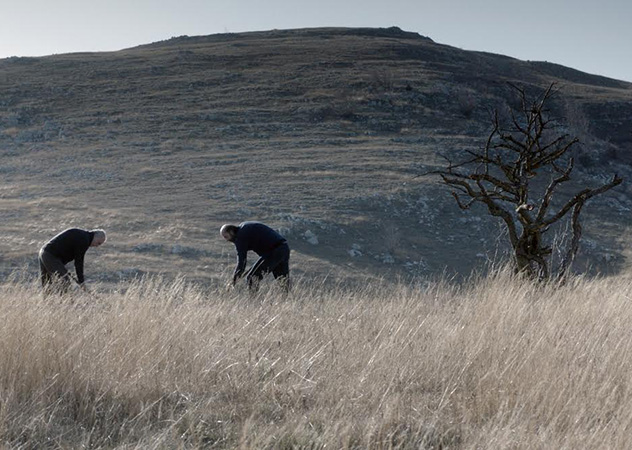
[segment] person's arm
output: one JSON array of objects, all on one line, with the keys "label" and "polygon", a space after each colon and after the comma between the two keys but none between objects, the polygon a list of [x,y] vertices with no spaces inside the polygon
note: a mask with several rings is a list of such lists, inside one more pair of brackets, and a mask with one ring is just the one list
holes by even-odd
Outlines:
[{"label": "person's arm", "polygon": [[244,246],[236,243],[237,256],[238,258],[237,264],[234,272],[232,284],[235,285],[237,281],[242,275],[244,273],[247,262],[247,248]]},{"label": "person's arm", "polygon": [[80,253],[76,255],[75,256],[74,262],[77,278],[77,282],[79,285],[83,285],[84,281],[84,259],[85,253]]},{"label": "person's arm", "polygon": [[77,276],[77,283],[82,287],[85,280],[84,279],[84,260],[85,254],[89,248],[91,242],[86,242],[82,239],[77,238],[78,242],[75,243],[74,263]]}]

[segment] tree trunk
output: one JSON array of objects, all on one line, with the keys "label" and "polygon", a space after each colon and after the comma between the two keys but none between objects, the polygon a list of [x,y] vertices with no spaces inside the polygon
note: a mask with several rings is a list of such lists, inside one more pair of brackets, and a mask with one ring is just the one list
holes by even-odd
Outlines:
[{"label": "tree trunk", "polygon": [[531,230],[524,230],[517,243],[514,248],[514,252],[516,265],[516,271],[525,274],[530,278],[534,279],[545,280],[549,278],[550,274],[546,256],[550,253],[549,249],[543,246],[542,240],[540,232]]}]

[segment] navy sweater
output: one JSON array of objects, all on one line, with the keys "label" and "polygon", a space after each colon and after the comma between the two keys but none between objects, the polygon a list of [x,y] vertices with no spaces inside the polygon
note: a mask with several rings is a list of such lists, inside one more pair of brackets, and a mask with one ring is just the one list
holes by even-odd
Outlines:
[{"label": "navy sweater", "polygon": [[77,276],[77,280],[80,284],[84,282],[84,256],[91,244],[94,236],[93,232],[88,231],[76,228],[70,228],[60,233],[51,239],[43,248],[47,252],[57,257],[65,264],[74,260],[74,263]]},{"label": "navy sweater", "polygon": [[247,261],[247,251],[253,251],[260,256],[265,256],[274,250],[277,246],[286,241],[286,239],[276,231],[269,227],[259,222],[244,222],[239,225],[234,242],[237,252],[238,259],[237,266],[234,273],[234,279],[239,278],[244,272]]}]

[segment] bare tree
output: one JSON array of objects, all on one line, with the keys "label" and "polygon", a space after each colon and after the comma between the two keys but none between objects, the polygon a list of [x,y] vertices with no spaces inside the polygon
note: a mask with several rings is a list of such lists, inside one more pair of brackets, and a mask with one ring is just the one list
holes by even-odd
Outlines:
[{"label": "bare tree", "polygon": [[[620,184],[623,179],[615,174],[610,181],[594,188],[585,188],[570,196],[555,209],[552,205],[552,199],[562,184],[570,180],[574,165],[571,155],[579,139],[555,132],[556,125],[545,106],[555,92],[553,84],[539,97],[534,100],[529,100],[524,90],[512,85],[519,95],[521,107],[506,118],[507,126],[503,126],[496,110],[493,116],[493,128],[483,149],[467,152],[467,159],[455,164],[447,157],[447,167],[431,172],[440,175],[444,183],[452,188],[452,194],[460,208],[465,209],[478,202],[485,205],[490,215],[500,218],[505,224],[512,249],[517,271],[525,273],[534,278],[549,279],[553,272],[560,276],[566,275],[577,253],[582,232],[580,216],[586,201]],[[565,250],[559,267],[552,270],[551,265],[552,248],[545,242],[544,236],[551,227],[566,217],[570,219],[569,234]]]}]

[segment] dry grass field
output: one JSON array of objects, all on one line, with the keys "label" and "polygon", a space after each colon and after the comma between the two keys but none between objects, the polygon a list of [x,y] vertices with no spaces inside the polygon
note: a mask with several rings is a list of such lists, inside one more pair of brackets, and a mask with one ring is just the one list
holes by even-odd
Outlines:
[{"label": "dry grass field", "polygon": [[459,286],[439,281],[416,285],[385,282],[351,288],[327,282],[299,281],[291,297],[285,298],[272,287],[253,298],[240,291],[226,292],[216,286],[197,286],[178,280],[145,279],[94,298],[80,296],[44,301],[30,283],[14,282],[1,286],[0,300],[0,444],[7,448],[261,448],[482,449],[629,449],[632,424],[632,308],[632,279],[623,277],[598,279],[577,278],[563,286],[533,286],[500,271]]}]

